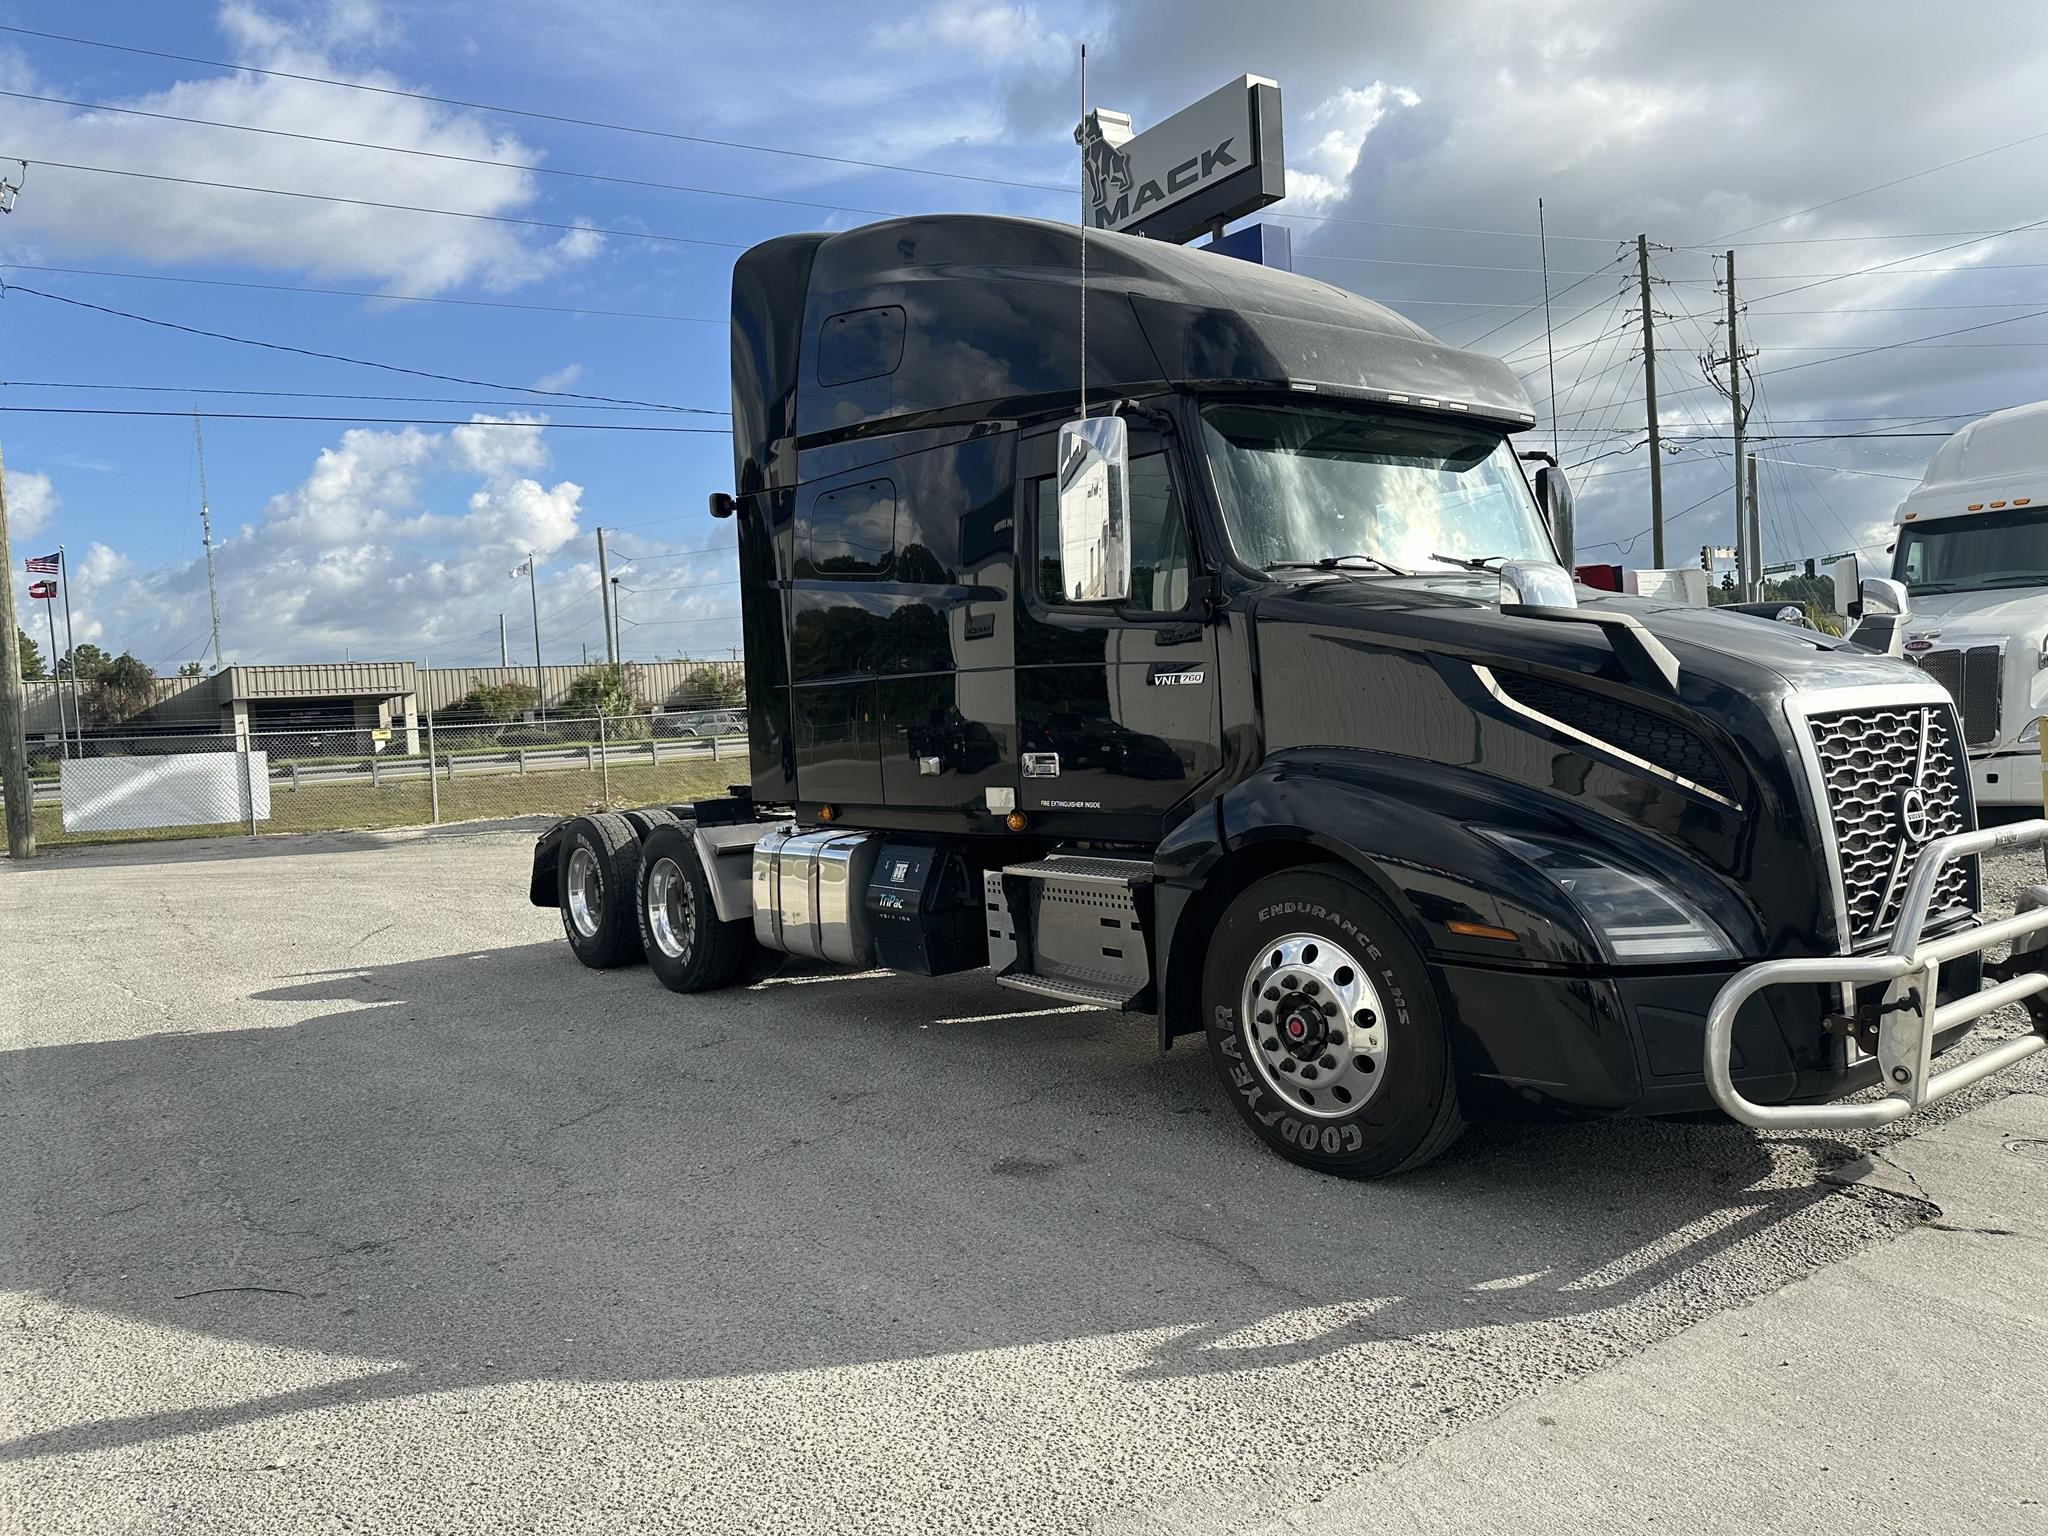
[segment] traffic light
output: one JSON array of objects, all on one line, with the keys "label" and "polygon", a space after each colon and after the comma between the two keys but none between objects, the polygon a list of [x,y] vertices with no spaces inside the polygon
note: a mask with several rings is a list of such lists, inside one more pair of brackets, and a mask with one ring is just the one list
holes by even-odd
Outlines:
[{"label": "traffic light", "polygon": [[1804,577],[1809,580],[1817,579],[1816,562],[1814,558],[1809,557],[1804,560],[1803,571]]},{"label": "traffic light", "polygon": [[1702,570],[1711,573],[1712,569],[1712,546],[1703,544],[1700,551],[1700,565]]},{"label": "traffic light", "polygon": [[1735,584],[1733,572],[1723,574],[1721,582],[1721,589],[1725,592],[1732,594],[1735,590]]}]

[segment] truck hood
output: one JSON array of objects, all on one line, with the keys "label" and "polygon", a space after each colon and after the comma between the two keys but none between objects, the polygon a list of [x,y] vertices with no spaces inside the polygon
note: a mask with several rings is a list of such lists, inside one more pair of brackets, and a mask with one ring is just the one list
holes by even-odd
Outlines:
[{"label": "truck hood", "polygon": [[2034,587],[1915,595],[1905,629],[1907,641],[1922,637],[1952,644],[1967,641],[2012,638],[2037,641],[2048,632],[2048,588]]},{"label": "truck hood", "polygon": [[[1483,665],[1527,661],[1620,680],[1622,673],[1611,646],[1597,626],[1502,616],[1495,577],[1459,573],[1405,578],[1323,576],[1269,593],[1260,606],[1260,618],[1349,625],[1422,641],[1429,649],[1463,655]],[[1754,694],[1775,694],[1791,688],[1913,681],[1916,673],[1905,665],[1843,644],[1839,639],[1769,619],[1653,599],[1581,592],[1581,606],[1589,612],[1631,614],[1670,648],[1681,664],[1680,696],[1694,694],[1696,684],[1710,682]]]}]

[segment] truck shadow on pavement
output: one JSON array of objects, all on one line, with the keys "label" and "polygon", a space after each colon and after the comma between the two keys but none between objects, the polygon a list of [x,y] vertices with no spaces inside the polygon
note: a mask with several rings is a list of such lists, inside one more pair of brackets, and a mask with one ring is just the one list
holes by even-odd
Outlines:
[{"label": "truck shadow on pavement", "polygon": [[[140,1324],[293,1354],[287,1391],[40,1429],[0,1446],[9,1461],[155,1441],[314,1409],[523,1380],[676,1381],[806,1371],[1134,1334],[1127,1379],[1263,1370],[1361,1350],[1360,1391],[1395,1390],[1425,1351],[1449,1347],[1497,1355],[1504,1383],[1558,1375],[1560,1357],[1618,1356],[1910,1223],[1909,1210],[1820,1182],[1847,1149],[1720,1126],[1645,1122],[1477,1129],[1439,1165],[1390,1184],[1352,1185],[1281,1163],[1243,1131],[1198,1046],[1159,1057],[1143,1022],[1040,1004],[973,975],[936,981],[793,970],[728,994],[675,998],[638,969],[593,975],[548,942],[297,978],[257,994],[246,1016],[273,1024],[17,1050],[0,1058],[12,1118],[10,1175],[0,1193],[8,1287]],[[174,1403],[210,1395],[197,1377],[168,1392]]]}]

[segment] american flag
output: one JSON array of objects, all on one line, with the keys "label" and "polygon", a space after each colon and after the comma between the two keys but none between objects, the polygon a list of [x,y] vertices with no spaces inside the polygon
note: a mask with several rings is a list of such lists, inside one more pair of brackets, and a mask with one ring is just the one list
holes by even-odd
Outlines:
[{"label": "american flag", "polygon": [[57,583],[48,581],[30,583],[27,589],[27,596],[33,600],[53,600],[57,595]]},{"label": "american flag", "polygon": [[27,558],[24,563],[27,571],[31,573],[50,574],[58,573],[60,566],[60,554],[53,553],[45,556]]}]

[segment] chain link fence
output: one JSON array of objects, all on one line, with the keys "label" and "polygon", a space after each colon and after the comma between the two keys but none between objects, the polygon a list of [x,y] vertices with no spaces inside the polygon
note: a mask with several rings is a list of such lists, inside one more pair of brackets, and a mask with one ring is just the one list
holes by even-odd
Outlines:
[{"label": "chain link fence", "polygon": [[383,730],[254,730],[245,739],[225,734],[92,735],[67,743],[33,742],[28,746],[38,842],[49,845],[175,837],[387,828],[538,814],[571,815],[610,808],[704,798],[748,777],[744,716],[736,709],[702,708],[583,718],[445,723],[432,718]]}]

